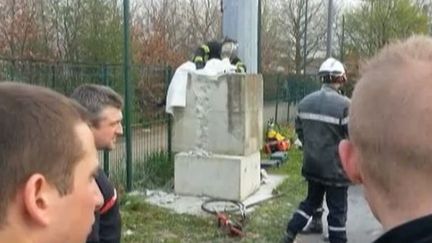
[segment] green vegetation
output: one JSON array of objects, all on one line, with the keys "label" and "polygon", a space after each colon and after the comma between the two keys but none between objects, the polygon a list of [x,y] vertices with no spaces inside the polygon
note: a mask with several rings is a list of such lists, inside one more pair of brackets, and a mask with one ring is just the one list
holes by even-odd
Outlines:
[{"label": "green vegetation", "polygon": [[428,34],[428,19],[427,12],[420,6],[409,0],[391,0],[383,1],[365,0],[359,8],[352,9],[345,17],[346,21],[347,43],[349,49],[363,56],[372,56],[377,50],[381,48],[386,44],[396,39],[403,39],[415,34]]},{"label": "green vegetation", "polygon": [[[124,196],[121,203],[123,222],[123,242],[128,243],[155,242],[278,242],[286,226],[288,220],[294,210],[305,194],[306,186],[303,178],[300,174],[302,159],[302,151],[295,149],[289,150],[289,159],[281,167],[272,169],[267,172],[273,174],[286,175],[287,179],[276,189],[282,196],[263,203],[258,206],[255,211],[248,215],[248,219],[244,229],[247,235],[243,239],[231,238],[218,229],[215,217],[210,215],[203,217],[179,214],[169,210],[154,206],[144,202],[143,198],[136,196]],[[280,130],[283,134],[290,138],[294,136],[292,130],[283,125]],[[154,174],[162,173],[163,169],[154,167],[153,169],[148,169]],[[153,161],[159,161],[162,156],[155,156]],[[168,174],[159,174],[163,177],[168,178]],[[159,181],[160,185],[164,184],[164,182]]]}]

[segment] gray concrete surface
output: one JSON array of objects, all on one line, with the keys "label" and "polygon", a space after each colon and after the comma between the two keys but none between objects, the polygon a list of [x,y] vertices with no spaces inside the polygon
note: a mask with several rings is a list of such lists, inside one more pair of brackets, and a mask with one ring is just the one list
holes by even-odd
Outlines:
[{"label": "gray concrete surface", "polygon": [[[371,212],[369,207],[364,197],[363,192],[361,186],[353,186],[349,188],[348,195],[348,202],[347,231],[348,243],[367,243],[371,242],[377,238],[382,234],[382,228],[378,221],[374,217]],[[322,235],[299,235],[296,243],[318,243],[325,242]],[[325,232],[327,228],[326,218],[327,213],[323,214],[323,222],[325,225]],[[328,210],[326,207],[326,213]]]},{"label": "gray concrete surface", "polygon": [[214,154],[207,156],[197,156],[195,152],[191,153],[182,152],[175,155],[174,164],[175,162],[174,173],[174,188],[176,193],[182,195],[205,196],[234,200],[244,200],[260,188],[260,151],[254,153],[246,156],[238,156]]},{"label": "gray concrete surface", "polygon": [[173,151],[178,152],[187,152],[192,150],[199,149],[216,154],[240,156],[247,156],[260,150],[262,145],[263,137],[262,111],[263,107],[263,81],[261,75],[243,75],[235,74],[212,76],[204,75],[190,74],[188,77],[186,97],[186,107],[174,109],[173,130]]},{"label": "gray concrete surface", "polygon": [[[146,201],[154,205],[162,207],[173,210],[175,212],[182,214],[186,214],[202,216],[208,216],[208,214],[201,210],[201,206],[203,202],[209,199],[208,197],[182,196],[172,193],[167,193],[160,191],[152,191],[148,190],[144,195],[142,192],[132,192],[131,195],[140,195],[144,196]],[[256,192],[242,202],[247,206],[254,203],[272,198],[273,196],[272,191],[278,186],[286,179],[286,176],[276,175],[268,175],[265,180],[265,183],[262,184]],[[247,208],[247,212],[254,211],[255,207]]]}]

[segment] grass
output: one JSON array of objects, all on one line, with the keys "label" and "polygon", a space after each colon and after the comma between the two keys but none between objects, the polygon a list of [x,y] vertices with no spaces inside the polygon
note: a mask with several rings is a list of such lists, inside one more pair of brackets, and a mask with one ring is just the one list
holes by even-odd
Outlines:
[{"label": "grass", "polygon": [[303,178],[300,174],[302,157],[302,152],[293,148],[289,153],[289,160],[280,167],[267,171],[272,174],[279,174],[288,175],[287,179],[276,189],[283,194],[281,197],[268,201],[258,206],[256,210],[248,215],[248,220],[244,228],[247,236],[242,239],[234,238],[230,238],[218,229],[214,216],[200,217],[181,214],[177,214],[169,210],[151,205],[143,201],[142,198],[130,196],[124,196],[121,202],[121,206],[123,222],[123,238],[122,242],[129,243],[156,242],[279,242],[286,226],[287,222],[293,211],[304,197],[306,190],[306,184]]},{"label": "grass", "polygon": [[[132,180],[134,190],[144,191],[146,189],[160,189],[168,191],[173,188],[174,164],[170,159],[168,152],[162,151],[154,152],[147,155],[142,159],[133,161]],[[120,167],[126,163],[123,157],[110,169],[110,179],[121,194],[125,193],[126,173],[125,169]]]},{"label": "grass", "polygon": [[169,156],[167,152],[157,152],[149,155],[145,160],[141,161],[136,161],[134,164],[134,183],[133,187],[136,189],[156,189],[156,188],[168,190],[173,187],[174,166],[173,162],[169,160]]}]

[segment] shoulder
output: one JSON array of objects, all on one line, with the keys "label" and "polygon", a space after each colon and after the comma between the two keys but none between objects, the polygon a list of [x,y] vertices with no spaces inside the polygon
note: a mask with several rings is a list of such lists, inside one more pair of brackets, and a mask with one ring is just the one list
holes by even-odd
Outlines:
[{"label": "shoulder", "polygon": [[341,106],[345,106],[348,107],[350,105],[351,101],[348,97],[340,94],[338,94],[337,99]]},{"label": "shoulder", "polygon": [[325,94],[326,99],[335,105],[340,106],[349,106],[350,104],[350,99],[346,96],[341,94],[337,91],[333,90],[329,91],[326,91],[326,96]]},{"label": "shoulder", "polygon": [[103,170],[100,169],[98,174],[96,178],[96,182],[99,188],[104,199],[104,203],[100,211],[101,215],[102,214],[112,208],[117,201],[117,193],[114,187]]},{"label": "shoulder", "polygon": [[315,101],[320,95],[323,92],[320,90],[316,90],[318,91],[315,91],[307,95],[301,100],[299,104],[304,104],[306,103]]}]

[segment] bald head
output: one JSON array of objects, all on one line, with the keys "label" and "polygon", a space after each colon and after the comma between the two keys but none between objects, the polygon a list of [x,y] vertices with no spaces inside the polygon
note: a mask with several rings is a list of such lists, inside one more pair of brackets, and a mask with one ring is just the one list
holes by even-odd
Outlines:
[{"label": "bald head", "polygon": [[415,170],[421,173],[432,174],[432,139],[432,39],[425,37],[416,36],[402,42],[397,42],[389,45],[383,49],[364,66],[361,71],[362,76],[354,91],[351,104],[349,129],[351,142],[358,147],[363,159],[362,165],[371,178],[376,181],[386,189],[402,176],[400,172],[407,170]]}]

